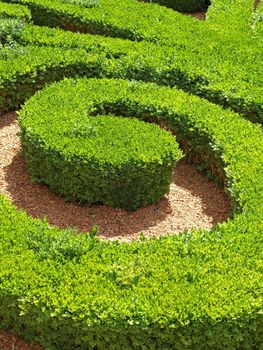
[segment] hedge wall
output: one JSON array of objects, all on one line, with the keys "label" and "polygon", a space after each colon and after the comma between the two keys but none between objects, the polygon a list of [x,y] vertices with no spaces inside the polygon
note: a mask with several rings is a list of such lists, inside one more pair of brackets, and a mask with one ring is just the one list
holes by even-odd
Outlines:
[{"label": "hedge wall", "polygon": [[[262,347],[262,262],[259,254],[262,244],[263,146],[261,129],[231,112],[178,90],[143,83],[118,80],[91,79],[81,81],[67,80],[51,87],[58,91],[81,91],[84,87],[95,106],[103,103],[105,111],[109,109],[119,115],[133,115],[147,120],[154,117],[176,132],[178,139],[184,141],[186,154],[197,159],[203,167],[217,169],[214,175],[222,179],[222,170],[226,175],[226,185],[233,204],[234,220],[216,226],[211,232],[194,232],[177,237],[171,236],[129,244],[107,243],[85,235],[75,236],[73,231],[50,228],[47,223],[32,219],[17,210],[1,196],[1,258],[0,313],[2,317],[1,325],[11,327],[28,338],[39,342],[48,349],[106,349],[173,348],[190,349],[233,349],[242,348],[253,349]],[[13,239],[14,232],[17,238]]]},{"label": "hedge wall", "polygon": [[209,4],[209,0],[160,0],[147,0],[150,2],[154,2],[174,9],[175,10],[183,12],[188,12],[203,11],[207,8]]},{"label": "hedge wall", "polygon": [[[22,150],[32,177],[36,181],[48,184],[53,191],[64,196],[69,200],[87,204],[100,203],[129,210],[135,210],[147,205],[159,202],[168,191],[173,179],[173,172],[176,162],[183,156],[172,134],[154,125],[140,121],[134,118],[123,118],[110,115],[94,115],[95,111],[90,101],[89,94],[84,84],[78,86],[78,90],[60,90],[59,94],[53,89],[45,90],[42,96],[38,95],[36,101],[32,98],[22,109],[19,119],[21,131]],[[104,107],[97,105],[96,108],[99,112]],[[85,104],[81,103],[84,98]]]},{"label": "hedge wall", "polygon": [[[207,101],[174,88],[165,87],[160,84],[186,85],[185,90],[196,93],[198,81],[204,88],[205,64],[201,70],[195,61],[188,70],[180,70],[186,56],[189,63],[199,57],[209,64],[209,55],[213,50],[223,57],[220,63],[224,77],[229,73],[233,79],[215,79],[208,82],[225,93],[225,98],[253,95],[253,105],[246,99],[244,109],[250,110],[252,105],[258,111],[262,99],[260,95],[261,69],[259,63],[262,52],[256,36],[246,37],[245,32],[233,39],[234,45],[228,47],[232,29],[218,29],[218,24],[210,25],[209,36],[214,29],[215,35],[208,46],[206,38],[207,54],[199,55],[200,50],[185,39],[184,50],[179,50],[183,36],[196,31],[201,35],[197,21],[185,20],[171,10],[163,9],[159,17],[178,19],[177,51],[168,48],[156,46],[156,52],[144,43],[131,43],[116,39],[116,50],[112,38],[99,38],[92,42],[91,37],[42,28],[31,27],[32,32],[38,35],[36,39],[28,37],[29,27],[22,25],[22,40],[35,40],[47,47],[14,45],[3,28],[1,36],[5,46],[0,52],[0,103],[2,111],[17,107],[45,84],[67,77],[92,76],[104,79],[68,79],[46,88],[55,91],[87,91],[92,104],[101,107],[99,113],[132,116],[148,121],[164,124],[175,133],[184,150],[186,156],[224,184],[232,203],[232,218],[210,230],[186,232],[179,236],[170,235],[147,241],[142,237],[140,241],[131,243],[104,242],[96,238],[96,228],[88,234],[78,234],[73,230],[50,227],[45,220],[35,220],[15,208],[4,196],[0,194],[0,326],[11,329],[40,344],[47,350],[97,349],[183,349],[206,350],[263,349],[262,284],[263,172],[263,150],[262,127],[251,123],[239,115]],[[231,54],[228,61],[226,52],[240,43],[240,52]],[[142,3],[137,9],[148,8],[155,12],[157,5]],[[13,37],[20,24],[8,21]],[[235,77],[233,67],[243,66],[244,73]],[[159,84],[138,82],[132,79],[151,80]],[[130,11],[135,1],[123,2]],[[124,77],[132,80],[106,79],[102,77]],[[143,44],[150,54],[141,57]],[[221,35],[226,39],[225,50],[219,39]],[[120,3],[116,1],[116,22],[120,20],[117,9]],[[51,44],[53,34],[60,47]],[[194,44],[203,41],[192,37]],[[37,103],[40,93],[31,100]],[[244,87],[238,90],[237,81]],[[130,33],[125,26],[122,33]],[[81,10],[95,12],[100,9]],[[237,28],[235,33],[241,33],[241,28]],[[248,71],[254,57],[255,63]],[[161,25],[163,35],[166,27]],[[190,28],[186,23],[195,23]],[[250,39],[252,46],[246,46]],[[157,25],[151,29],[156,32]],[[211,55],[213,63],[216,56]],[[64,43],[70,38],[69,45]]]},{"label": "hedge wall", "polygon": [[[138,46],[125,45],[119,40],[107,38],[91,39],[90,35],[84,36],[64,34],[60,31],[50,31],[35,27],[30,29],[27,27],[16,36],[25,44],[32,42],[38,45],[46,45],[55,44],[66,47],[70,45],[76,46],[78,42],[88,48],[92,45],[97,51],[101,50],[100,45],[105,46],[107,51],[114,49],[126,55],[138,52],[139,58],[153,56],[170,58],[162,62],[174,68],[172,74],[168,73],[168,84],[175,84],[179,87],[227,107],[231,107],[236,111],[248,115],[253,121],[262,122],[262,95],[262,67],[263,53],[254,34],[251,25],[244,27],[243,22],[238,20],[241,12],[245,18],[249,13],[253,14],[253,4],[244,0],[239,0],[238,7],[239,11],[232,11],[236,2],[230,1],[229,6],[229,11],[222,11],[226,19],[221,19],[222,24],[216,22],[212,14],[217,13],[215,4],[209,12],[209,20],[204,23],[165,9],[158,10],[158,17],[156,17],[156,8],[154,4],[143,4],[135,0],[130,2],[118,0],[113,6],[109,3],[102,3],[99,9],[80,9],[79,7],[61,3],[57,4],[53,1],[25,0],[33,12],[33,17],[37,23],[48,25],[57,25],[71,29],[86,29],[93,33],[144,41],[138,51]],[[233,18],[233,22],[241,24],[234,27],[224,25],[229,18]],[[166,45],[172,48],[162,46],[157,49],[156,45],[146,44],[145,40]],[[115,16],[122,8],[126,10],[119,16]],[[134,14],[132,20],[128,17],[130,12]],[[40,6],[39,10],[33,10],[34,6]],[[37,11],[35,17],[33,11]],[[39,21],[42,15],[43,21]]]},{"label": "hedge wall", "polygon": [[[245,114],[250,120],[262,123],[263,112],[262,101],[262,89],[259,78],[257,82],[258,70],[251,69],[248,77],[242,66],[237,69],[231,64],[227,63],[224,70],[215,69],[210,73],[206,68],[209,63],[209,58],[218,65],[217,57],[205,56],[199,58],[198,65],[203,67],[202,70],[198,69],[191,53],[177,52],[170,48],[159,48],[154,45],[142,43],[132,43],[124,40],[100,37],[74,33],[65,33],[60,30],[29,26],[13,22],[13,27],[8,20],[7,24],[2,23],[2,31],[0,26],[0,34],[3,39],[10,36],[24,44],[28,43],[42,46],[49,45],[47,51],[43,48],[39,48],[39,54],[35,57],[37,50],[30,47],[23,49],[25,53],[18,56],[15,62],[13,56],[3,62],[0,72],[2,76],[2,89],[10,89],[8,73],[12,77],[21,81],[23,73],[28,77],[24,78],[30,85],[32,91],[36,80],[30,78],[29,71],[38,65],[41,71],[45,56],[47,64],[54,59],[54,63],[63,61],[65,48],[79,48],[83,49],[71,54],[78,56],[78,61],[83,62],[83,67],[75,73],[81,75],[85,72],[90,75],[84,67],[84,63],[87,57],[99,58],[97,64],[102,70],[107,71],[107,76],[122,77],[147,81],[152,81],[162,85],[176,86],[190,92],[197,94],[226,107],[231,107],[235,110]],[[5,92],[6,96],[13,93],[14,97],[9,97],[0,103],[0,110],[15,107],[13,99],[20,96],[11,89],[11,92]],[[231,84],[231,81],[225,81],[226,73],[231,71],[231,75],[238,85]],[[58,46],[53,55],[51,46]],[[254,81],[253,90],[251,92],[251,85]],[[252,61],[247,57],[247,64]],[[99,70],[92,74],[100,74]]]}]

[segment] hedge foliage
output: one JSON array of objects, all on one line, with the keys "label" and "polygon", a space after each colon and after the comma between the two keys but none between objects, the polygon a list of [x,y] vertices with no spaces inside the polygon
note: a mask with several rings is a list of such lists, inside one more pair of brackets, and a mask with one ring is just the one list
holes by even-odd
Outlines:
[{"label": "hedge foliage", "polygon": [[[173,85],[206,98],[213,102],[229,107],[257,122],[262,122],[263,73],[262,68],[263,53],[251,25],[244,26],[241,20],[239,26],[221,26],[215,19],[213,13],[217,14],[217,2],[213,3],[209,11],[208,21],[201,22],[167,9],[155,6],[155,4],[142,4],[136,0],[130,2],[119,0],[114,2],[114,6],[109,2],[101,4],[100,8],[94,9],[84,9],[66,4],[57,4],[53,1],[42,0],[39,10],[33,10],[34,6],[40,6],[39,0],[22,0],[32,9],[34,20],[40,24],[66,27],[72,29],[84,30],[99,34],[135,40],[144,40],[142,45],[125,41],[102,37],[94,39],[91,35],[82,35],[35,27],[24,26],[16,35],[17,39],[24,44],[32,43],[36,45],[58,45],[64,47],[83,45],[89,50],[115,52],[122,56],[134,56],[137,51],[136,66],[146,65],[140,62],[149,60],[149,56],[159,58],[170,69],[166,72],[166,84]],[[226,11],[226,4],[223,12],[230,23],[239,23],[240,12],[245,16],[254,16],[252,0],[238,0],[238,7],[234,6],[235,1],[227,2],[230,11]],[[141,79],[148,80],[147,74],[148,66]],[[157,47],[149,42],[165,44]],[[129,13],[133,13],[133,18],[128,18]],[[122,15],[117,16],[118,11],[122,11]],[[40,11],[44,19],[41,23]],[[159,17],[155,17],[158,8]],[[126,65],[121,61],[119,65]],[[240,11],[234,11],[235,7]],[[165,83],[163,78],[161,84]]]},{"label": "hedge foliage", "polygon": [[29,9],[25,6],[23,6],[18,4],[14,4],[0,3],[0,16],[1,22],[3,18],[14,18],[26,21],[29,21],[31,18],[31,13]]},{"label": "hedge foliage", "polygon": [[99,6],[99,0],[59,0],[63,3],[73,4],[83,7],[87,8],[91,8]]},{"label": "hedge foliage", "polygon": [[[158,45],[144,43],[131,43],[125,40],[98,37],[94,40],[88,35],[64,33],[57,29],[39,28],[8,20],[1,30],[4,47],[0,52],[0,98],[1,111],[17,107],[45,84],[70,76],[120,77],[132,80],[111,79],[67,80],[48,87],[60,93],[83,86],[89,90],[90,103],[101,108],[97,113],[130,116],[164,125],[175,133],[187,157],[224,184],[232,203],[232,216],[227,222],[217,225],[210,231],[198,231],[186,232],[179,236],[168,235],[162,238],[130,243],[104,242],[96,238],[95,227],[88,235],[69,229],[64,230],[49,226],[45,219],[35,220],[15,208],[4,196],[0,194],[0,325],[13,330],[43,345],[46,350],[99,349],[181,349],[206,350],[263,349],[262,277],[263,211],[263,150],[262,127],[245,120],[243,116],[175,88],[160,86],[165,84],[182,86],[191,93],[200,94],[212,100],[212,87],[219,90],[232,107],[259,116],[262,105],[260,60],[262,54],[257,26],[244,25],[222,26],[210,15],[207,23],[200,23],[154,4],[142,4],[134,0],[103,1],[104,11],[98,8],[78,10],[77,6],[63,4],[63,11],[71,13],[61,17],[61,25],[75,24],[85,19],[88,13],[93,16],[96,29],[100,20],[101,34],[105,34],[105,25],[112,37],[119,31],[124,38],[132,37],[131,33],[140,33],[139,39],[157,38]],[[24,0],[30,7],[34,20],[41,3],[43,14],[42,21],[56,18],[51,4],[59,8],[58,2],[42,0]],[[126,23],[125,14],[133,11],[139,28],[133,27],[133,22]],[[238,11],[232,11],[228,18],[238,18]],[[34,97],[32,102],[45,95],[46,90]],[[16,33],[16,27],[20,44],[13,44]],[[245,9],[252,4],[242,1],[240,5]],[[152,81],[159,84],[138,82],[133,79]],[[23,46],[23,39],[27,45],[30,41],[35,46]],[[36,38],[27,36],[31,29]],[[216,0],[209,11],[215,9]]]},{"label": "hedge foliage", "polygon": [[[241,347],[249,349],[262,348],[262,261],[259,253],[262,245],[263,145],[261,128],[232,113],[197,97],[191,96],[181,91],[150,84],[120,80],[92,79],[79,81],[69,79],[47,89],[78,91],[84,83],[95,106],[104,105],[105,111],[112,111],[119,115],[132,115],[141,119],[161,121],[175,132],[179,140],[183,140],[186,154],[199,161],[201,167],[211,169],[221,180],[226,174],[226,185],[233,204],[234,220],[218,225],[210,232],[204,231],[129,244],[107,243],[82,234],[79,238],[72,231],[50,228],[47,223],[32,219],[17,211],[2,196],[1,215],[1,282],[0,289],[2,325],[11,326],[28,338],[36,340],[49,349],[125,348],[136,349],[143,347],[150,349],[168,348],[195,349],[235,349]],[[42,94],[37,94],[33,99],[41,98]],[[13,239],[14,232],[17,238]]]},{"label": "hedge foliage", "polygon": [[[103,71],[107,70],[107,76],[120,77],[125,77],[129,79],[138,79],[146,81],[152,81],[162,85],[176,86],[190,92],[197,94],[226,107],[229,106],[238,112],[245,113],[247,118],[262,123],[263,110],[262,103],[262,88],[258,74],[257,64],[248,71],[241,63],[246,60],[246,65],[259,59],[263,53],[258,54],[256,58],[249,58],[246,51],[241,55],[240,50],[238,55],[243,57],[238,59],[239,67],[229,62],[225,63],[225,70],[222,69],[219,56],[213,54],[204,56],[196,55],[194,62],[192,52],[178,51],[168,47],[157,47],[153,44],[130,42],[126,40],[109,38],[84,34],[65,32],[59,29],[53,29],[23,24],[14,21],[12,26],[9,20],[0,27],[2,38],[11,37],[23,44],[58,47],[61,53],[60,63],[63,59],[63,49],[81,48],[86,50],[91,55],[98,58],[98,65],[104,61]],[[24,55],[20,55],[18,60],[12,64],[7,61],[3,63],[4,70],[2,89],[7,85],[7,89],[11,89],[6,75],[6,68],[13,76],[17,75],[20,81],[22,77],[22,69],[24,68],[28,83],[31,90],[35,79],[30,79],[28,71],[35,68],[37,62],[42,65],[44,56],[47,62],[51,61],[53,54],[49,48],[46,54],[44,48],[40,50],[41,59],[35,57],[34,52],[29,61],[30,49]],[[83,50],[72,54],[77,55],[79,61],[85,62],[87,55]],[[15,107],[11,105],[5,108],[1,102],[1,110]],[[230,71],[228,78],[233,78],[232,82],[224,79]],[[7,98],[3,103],[12,102],[13,98]],[[54,53],[55,58],[54,62],[58,61],[58,54]],[[77,74],[81,75],[82,70]],[[15,96],[20,95],[15,92]],[[16,70],[19,69],[19,75]]]},{"label": "hedge foliage", "polygon": [[56,193],[64,195],[67,199],[89,204],[96,203],[103,203],[110,206],[133,210],[154,203],[158,203],[168,191],[173,178],[173,172],[176,162],[183,156],[177,144],[173,135],[152,124],[146,123],[133,118],[124,118],[112,116],[94,116],[95,111],[104,112],[104,105],[93,105],[90,101],[89,80],[87,88],[85,81],[75,81],[76,88],[72,90],[72,85],[63,87],[47,89],[42,95],[38,94],[28,102],[23,108],[19,118],[21,130],[22,149],[32,176],[35,181],[47,183]]}]

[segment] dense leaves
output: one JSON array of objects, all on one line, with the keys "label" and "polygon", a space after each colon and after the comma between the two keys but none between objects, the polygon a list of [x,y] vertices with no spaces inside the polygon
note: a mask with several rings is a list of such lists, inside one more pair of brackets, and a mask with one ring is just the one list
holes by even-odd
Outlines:
[{"label": "dense leaves", "polygon": [[90,116],[99,111],[108,112],[114,110],[114,106],[107,105],[107,98],[97,106],[92,104],[89,81],[77,81],[59,92],[51,89],[26,104],[19,117],[22,134],[22,143],[24,154],[34,180],[47,183],[55,192],[66,196],[68,200],[74,200],[83,203],[103,203],[111,206],[134,210],[146,205],[158,202],[169,190],[169,186],[172,181],[175,163],[182,155],[172,135],[156,126],[133,118],[125,118],[110,116]]},{"label": "dense leaves", "polygon": [[[179,236],[170,236],[126,244],[103,242],[96,238],[96,228],[89,234],[77,234],[76,230],[51,228],[45,220],[34,220],[14,207],[4,196],[0,195],[0,326],[8,327],[41,344],[48,350],[97,349],[154,349],[206,350],[263,349],[262,284],[263,208],[263,151],[262,128],[244,119],[243,116],[175,88],[163,87],[159,85],[176,85],[245,114],[253,120],[262,119],[261,54],[259,20],[252,26],[251,15],[245,22],[240,16],[251,12],[252,1],[236,0],[230,1],[214,0],[209,11],[208,21],[203,24],[156,4],[147,4],[134,0],[102,0],[99,8],[85,9],[58,1],[36,0],[16,1],[29,5],[35,21],[48,25],[75,26],[104,34],[145,41],[139,43],[118,39],[63,32],[59,29],[41,28],[9,20],[1,25],[1,37],[5,48],[1,50],[0,83],[0,99],[1,111],[16,108],[36,91],[50,82],[73,76],[128,78],[132,81],[117,79],[68,79],[46,88],[27,102],[20,116],[20,123],[29,129],[29,117],[32,113],[43,117],[43,124],[51,108],[62,108],[55,96],[67,96],[76,110],[70,93],[85,96],[84,90],[88,90],[88,98],[75,99],[82,110],[91,105],[95,114],[134,117],[166,126],[174,133],[184,149],[186,156],[224,185],[232,203],[232,218],[208,231],[186,232]],[[216,4],[224,8],[230,24],[229,28],[215,16]],[[134,20],[126,21],[131,12]],[[149,83],[138,82],[133,79],[145,80]],[[15,38],[20,44],[13,44]]]}]

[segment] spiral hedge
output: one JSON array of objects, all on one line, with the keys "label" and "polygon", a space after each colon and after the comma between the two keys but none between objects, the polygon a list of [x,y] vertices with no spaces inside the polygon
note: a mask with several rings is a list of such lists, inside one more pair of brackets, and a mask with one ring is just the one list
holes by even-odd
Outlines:
[{"label": "spiral hedge", "polygon": [[[208,12],[207,22],[199,22],[159,5],[130,0],[101,1],[98,8],[85,9],[57,1],[39,0],[19,0],[15,2],[29,7],[34,23],[26,24],[17,20],[7,19],[1,21],[0,28],[2,47],[0,51],[0,112],[18,108],[24,101],[28,100],[20,117],[22,125],[24,116],[44,108],[48,112],[57,102],[56,96],[79,96],[78,108],[82,111],[88,100],[96,114],[135,117],[145,121],[164,125],[175,134],[187,158],[224,185],[232,204],[231,218],[208,231],[201,230],[186,232],[179,236],[168,235],[161,238],[130,243],[106,242],[97,239],[95,227],[89,234],[77,234],[75,230],[50,227],[45,219],[35,220],[13,206],[5,196],[0,195],[0,325],[19,333],[49,350],[98,349],[263,349],[263,280],[262,276],[263,212],[263,149],[262,126],[253,122],[262,122],[261,50],[258,23],[254,21],[253,1],[232,0],[224,12],[227,20],[221,28],[216,12],[224,3],[220,0],[214,0]],[[60,29],[37,26],[42,24],[118,37],[114,38],[104,36],[64,32]],[[128,22],[125,13],[134,13],[135,22]],[[54,82],[49,88],[44,85]]]},{"label": "spiral hedge", "polygon": [[172,134],[153,124],[146,123],[134,118],[124,118],[106,115],[93,115],[97,112],[114,109],[109,105],[104,108],[104,101],[99,105],[93,105],[90,100],[89,81],[85,84],[80,80],[75,82],[75,88],[63,86],[58,90],[52,86],[49,91],[45,89],[42,95],[37,95],[36,101],[32,98],[23,108],[19,118],[21,133],[22,149],[30,172],[35,181],[48,184],[52,190],[63,195],[68,199],[88,204],[101,203],[130,210],[134,210],[147,205],[159,202],[168,191],[173,179],[173,172],[176,162],[183,156]]}]

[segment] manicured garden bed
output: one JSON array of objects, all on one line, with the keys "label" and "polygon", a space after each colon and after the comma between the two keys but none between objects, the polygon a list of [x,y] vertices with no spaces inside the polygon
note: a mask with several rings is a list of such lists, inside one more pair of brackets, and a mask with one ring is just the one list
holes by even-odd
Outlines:
[{"label": "manicured garden bed", "polygon": [[[254,21],[254,1],[233,0],[227,5],[222,0],[213,0],[205,21],[199,21],[182,15],[166,7],[132,0],[100,0],[99,7],[85,8],[55,0],[17,0],[6,6],[0,28],[2,47],[0,53],[0,111],[4,112],[16,108],[27,101],[20,114],[23,141],[33,157],[42,151],[51,159],[56,143],[49,147],[53,133],[61,131],[59,123],[68,116],[85,116],[88,110],[94,119],[98,115],[141,119],[169,129],[176,137],[186,158],[224,187],[231,201],[231,214],[229,220],[217,225],[211,230],[195,230],[148,240],[144,238],[132,243],[108,242],[97,239],[95,227],[89,234],[77,234],[76,230],[51,227],[45,219],[34,219],[17,209],[4,195],[0,195],[0,326],[14,331],[50,350],[97,349],[263,349],[263,280],[262,276],[263,216],[263,149],[262,126],[262,51],[259,40],[261,20]],[[66,28],[72,27],[88,34],[70,33],[58,28],[46,28],[38,25]],[[12,17],[15,9],[21,14],[22,21],[7,18],[8,6]],[[61,170],[64,159],[54,158]],[[133,13],[133,21],[127,21],[127,13]],[[87,123],[82,121],[83,129],[75,129],[81,133]],[[25,23],[30,17],[30,9],[33,22]],[[45,131],[39,139],[42,124]]]}]

